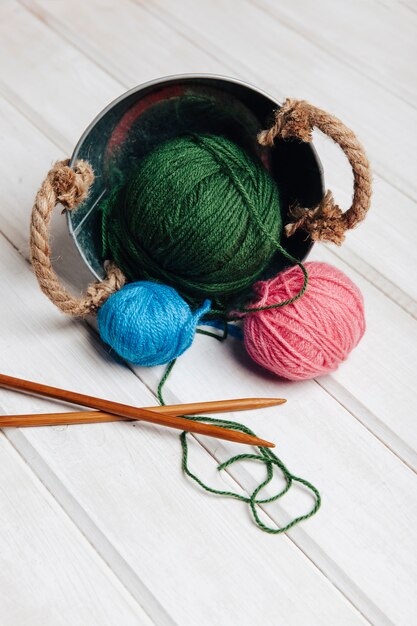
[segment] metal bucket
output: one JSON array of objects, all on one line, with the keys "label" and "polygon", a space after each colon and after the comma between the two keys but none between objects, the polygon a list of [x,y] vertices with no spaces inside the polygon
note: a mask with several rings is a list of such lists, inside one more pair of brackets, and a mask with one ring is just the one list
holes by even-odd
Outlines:
[{"label": "metal bucket", "polygon": [[[96,278],[103,278],[103,259],[101,247],[101,219],[99,205],[114,184],[124,179],[135,162],[161,143],[185,132],[209,132],[223,134],[261,158],[278,184],[282,203],[284,224],[289,221],[288,208],[296,202],[304,207],[315,207],[323,197],[324,185],[321,165],[313,146],[296,140],[277,141],[272,149],[261,148],[256,139],[257,133],[271,125],[274,112],[280,105],[269,96],[252,86],[235,79],[205,74],[199,75],[178,75],[155,80],[136,87],[116,99],[99,114],[82,135],[71,158],[71,165],[79,159],[86,159],[93,167],[96,177],[88,198],[75,212],[68,212],[68,228],[82,259]],[[289,253],[302,261],[311,249],[312,242],[304,232],[298,232],[288,240],[284,235],[282,243]],[[282,257],[273,260],[273,274],[281,270],[288,263]]]}]

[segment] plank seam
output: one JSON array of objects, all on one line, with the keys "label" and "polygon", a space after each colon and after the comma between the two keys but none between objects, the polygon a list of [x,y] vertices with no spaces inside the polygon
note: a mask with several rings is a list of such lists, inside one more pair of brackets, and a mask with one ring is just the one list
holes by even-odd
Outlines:
[{"label": "plank seam", "polygon": [[[133,2],[144,9],[143,10],[154,16],[158,20],[163,23],[176,33],[183,37],[185,37],[182,27],[177,27],[176,24],[181,23],[176,17],[171,14],[170,15],[174,23],[172,23],[152,7],[140,0],[129,0]],[[373,166],[373,173],[375,174],[394,189],[403,195],[412,202],[416,202],[414,195],[410,192],[405,191],[402,187],[385,177],[383,173],[379,171],[379,168]],[[251,69],[241,64],[239,60],[233,56],[228,57],[234,64],[232,71],[236,72],[236,67],[243,68],[238,71],[237,75],[241,77],[240,71],[244,70],[243,76],[246,80],[247,75],[252,76],[251,80],[256,84],[256,76]],[[210,55],[211,57],[224,63],[224,59],[213,55],[213,52],[208,53],[206,49],[199,45],[193,44],[199,49]],[[281,94],[281,98],[285,98],[286,94]],[[326,52],[327,56],[330,55]]]},{"label": "plank seam", "polygon": [[[386,448],[397,459],[414,474],[417,474],[417,454],[401,437],[397,435],[372,412],[368,409],[353,395],[330,375],[320,380],[314,378],[314,382],[333,399],[356,420]],[[360,409],[360,416],[351,405],[356,404]],[[337,390],[346,399],[342,400],[337,394]],[[387,440],[383,439],[383,435],[387,436]],[[386,441],[391,439],[391,444]]]},{"label": "plank seam", "polygon": [[[126,89],[127,84],[114,77],[109,71],[108,67],[103,66],[97,59],[96,56],[88,52],[71,39],[66,34],[59,26],[59,21],[51,17],[52,22],[44,19],[41,13],[37,11],[27,4],[27,0],[18,0],[22,7],[36,19],[52,31],[62,37],[74,48],[82,54],[103,71],[110,76],[115,79],[122,89]],[[185,39],[193,45],[216,60],[220,60],[210,52],[198,45],[192,40],[184,35],[182,31],[166,20],[156,12],[140,2],[140,0],[128,0],[132,3],[142,7],[142,9]],[[366,273],[361,272],[359,268],[354,265],[346,263],[361,275],[366,280],[382,293],[391,299],[389,294],[392,289],[392,282],[386,277],[373,267],[364,259],[356,254],[356,257],[361,259],[362,263],[380,277],[381,283],[386,283],[385,287],[372,283]],[[383,176],[376,170],[377,176],[390,186],[410,200],[415,203],[415,199],[405,193],[405,192]],[[392,301],[410,316],[414,317],[414,307],[408,304],[404,306],[401,302]],[[414,302],[407,294],[398,288],[396,288],[398,294]],[[48,133],[44,132],[57,146],[58,144],[54,137]],[[64,139],[65,146],[58,146],[69,153],[67,143]],[[342,255],[338,255],[336,251],[331,252],[341,260],[345,261]],[[36,126],[41,133],[43,129]],[[26,119],[30,122],[30,118],[25,115]],[[234,72],[233,68],[226,66]],[[224,58],[220,61],[224,64]],[[231,61],[236,61],[233,57]],[[55,25],[58,21],[58,27]]]},{"label": "plank seam", "polygon": [[[148,614],[155,620],[154,607],[149,613],[149,608],[141,604],[144,593],[149,596],[146,601],[152,603],[152,599],[156,599],[137,576],[103,532],[96,526],[80,503],[75,499],[53,471],[20,431],[10,429],[10,432],[5,433],[7,438],[15,447],[48,490],[101,557],[120,580],[129,592]],[[377,615],[379,623],[389,624],[386,617],[380,610],[327,555],[308,535],[304,529],[296,528],[285,535],[286,540],[290,541],[344,598],[348,601],[351,606],[369,621],[368,614]],[[156,400],[155,393],[128,364],[128,368],[138,381],[146,387]],[[219,462],[215,455],[202,444],[197,437],[192,436],[198,445],[217,463]],[[231,470],[226,470],[231,480],[242,489],[242,485]],[[142,588],[139,593],[139,600],[135,589],[130,580],[132,576]],[[260,507],[272,522],[276,524],[275,516],[270,514],[264,507]],[[305,550],[312,550],[322,564],[320,566]],[[172,626],[174,622],[164,621],[165,615],[159,626]],[[331,576],[336,576],[337,580],[328,577],[329,568]],[[31,452],[25,454],[25,448]],[[26,260],[23,254],[18,251],[20,255]],[[94,335],[98,335],[93,327]],[[303,542],[308,544],[302,548]],[[358,600],[362,608],[357,606]],[[345,584],[348,589],[342,589]],[[157,603],[163,612],[163,607]],[[96,536],[95,541],[91,534]]]},{"label": "plank seam", "polygon": [[396,90],[388,88],[386,84],[377,80],[373,74],[364,71],[352,61],[350,61],[332,49],[332,54],[326,45],[320,45],[320,43],[303,31],[298,29],[296,25],[291,22],[291,18],[285,18],[281,13],[279,16],[266,6],[256,0],[251,0],[250,4],[289,30],[295,33],[316,48],[335,59],[342,65],[347,67],[356,73],[365,78],[399,100],[411,107],[413,110],[417,108],[412,100],[404,97]]},{"label": "plank seam", "polygon": [[[417,302],[399,287],[395,285],[377,269],[352,250],[347,248],[350,257],[353,258],[353,262],[346,258],[346,254],[342,253],[338,253],[337,249],[329,245],[326,250],[353,270],[376,289],[380,292],[395,305],[399,307],[413,319],[417,319]],[[376,283],[369,274],[373,274],[378,280]]]},{"label": "plank seam", "polygon": [[[299,526],[285,533],[286,538],[292,542],[296,548],[300,550],[305,557],[326,579],[332,586],[336,588],[352,607],[361,614],[363,618],[372,623],[371,619],[378,619],[378,623],[390,625],[391,621],[387,617],[361,590],[323,550],[308,534],[308,532]],[[218,464],[222,461],[200,440],[198,435],[190,434],[197,444]],[[234,473],[232,468],[225,468],[225,471],[233,482],[244,492],[249,495],[238,476]],[[274,524],[278,527],[283,522],[278,522],[274,515],[269,512],[265,506],[257,505],[269,519]],[[275,506],[284,518],[288,517],[283,507],[279,504]],[[312,551],[322,564],[318,564],[307,551]],[[149,390],[156,397],[154,391],[146,382],[141,381]],[[250,472],[242,472],[246,475],[250,476]],[[131,370],[140,380],[135,371]],[[221,441],[218,449],[222,448]],[[175,393],[174,398],[179,400]],[[335,576],[336,580],[329,576]],[[343,585],[347,586],[344,590]]]},{"label": "plank seam", "polygon": [[111,542],[97,526],[82,506],[69,491],[51,468],[26,438],[24,434],[17,429],[1,429],[7,440],[12,446],[55,501],[63,513],[77,529],[112,574],[120,583],[129,595],[157,626],[178,626],[178,625],[134,571]]},{"label": "plank seam", "polygon": [[43,122],[39,120],[35,110],[23,105],[21,99],[19,98],[0,80],[0,95],[4,100],[6,102],[19,112],[21,116],[39,132],[55,145],[59,150],[63,150],[66,154],[71,151],[72,153],[72,148],[64,137],[43,124]]},{"label": "plank seam", "polygon": [[[31,119],[26,117],[28,116],[24,114],[27,120],[28,118],[31,124],[32,124],[39,130],[44,134],[46,134],[42,129],[37,126],[37,124]],[[12,103],[15,108],[16,108],[21,112],[22,112],[21,109],[20,110],[16,104],[17,103]],[[375,286],[371,281],[364,276],[364,277],[368,282],[374,286]],[[338,401],[336,397],[332,396],[335,399],[343,406],[344,406],[340,401]],[[379,439],[379,436],[378,438],[376,434],[371,431],[370,432]],[[18,250],[17,250],[21,256],[23,256],[25,258],[23,254]],[[404,308],[402,306],[397,303],[400,308]],[[359,420],[361,424],[365,426],[367,429],[367,426],[366,426]],[[233,478],[237,484],[239,484],[238,481]],[[88,57],[88,56],[84,51],[83,54]],[[96,65],[100,65],[96,62],[98,61],[94,61]],[[52,140],[57,146],[56,141],[55,142],[53,138]],[[324,387],[323,388],[327,393],[329,393]],[[358,269],[356,268],[354,269],[360,273]],[[377,289],[381,289],[377,286],[376,287]],[[138,375],[138,379],[141,380],[139,376]],[[70,42],[72,46],[74,44]],[[353,414],[356,418],[357,419],[358,419],[354,414]],[[385,279],[383,280],[389,280],[387,279],[383,278]],[[338,256],[336,253],[335,256]],[[348,410],[350,413],[349,409],[345,409]],[[107,73],[108,73],[111,75],[108,71]],[[216,458],[213,456],[212,454],[213,458]],[[208,52],[206,51],[205,51],[206,53]],[[331,395],[333,394],[328,394]],[[182,36],[184,36],[183,34]],[[75,45],[74,47],[76,47]],[[49,136],[48,134],[47,136]],[[389,184],[391,184],[390,182]],[[16,247],[15,249],[17,249]],[[387,295],[386,293],[385,295]],[[347,407],[343,407],[345,408]],[[385,443],[384,445],[386,445]],[[309,558],[308,556],[307,558]],[[333,582],[332,584],[334,584]],[[7,237],[6,238],[7,240]],[[142,382],[143,384],[143,381]],[[369,428],[368,429],[369,431]],[[316,566],[317,568],[317,565]]]}]

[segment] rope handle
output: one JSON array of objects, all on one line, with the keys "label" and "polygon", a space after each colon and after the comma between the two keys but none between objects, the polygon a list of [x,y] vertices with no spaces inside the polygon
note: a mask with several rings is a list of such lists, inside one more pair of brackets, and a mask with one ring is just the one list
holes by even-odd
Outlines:
[{"label": "rope handle", "polygon": [[275,138],[285,139],[296,138],[304,142],[312,142],[312,128],[317,128],[339,145],[347,157],[353,172],[353,197],[351,207],[345,212],[335,203],[331,191],[327,191],[319,204],[314,208],[308,209],[297,206],[290,208],[290,214],[294,221],[286,225],[285,230],[287,236],[291,236],[300,228],[308,232],[312,240],[327,240],[339,245],[344,241],[346,231],[353,228],[364,219],[369,208],[372,190],[372,182],[369,162],[362,146],[354,133],[337,118],[303,100],[286,99],[282,106],[276,111],[273,125],[269,129],[259,132],[258,141],[263,146],[273,146]]},{"label": "rope handle", "polygon": [[[352,206],[345,212],[335,203],[331,192],[327,191],[317,207],[310,209],[294,206],[290,210],[293,221],[285,226],[286,235],[290,236],[300,229],[306,230],[313,240],[328,240],[340,245],[344,239],[346,230],[353,228],[364,219],[370,205],[372,181],[369,162],[363,149],[353,132],[335,117],[303,100],[287,99],[276,113],[274,123],[270,128],[259,133],[258,141],[261,145],[273,146],[275,138],[297,138],[304,142],[312,141],[312,129],[316,127],[338,144],[346,155],[353,172],[354,188]],[[66,313],[78,317],[83,317],[96,312],[111,294],[122,288],[126,280],[120,269],[113,263],[108,263],[106,267],[107,277],[103,280],[92,283],[80,298],[70,294],[61,283],[52,266],[49,239],[49,231],[52,212],[58,203],[62,204],[65,210],[73,210],[86,198],[95,174],[87,161],[76,161],[74,168],[69,167],[69,159],[58,162],[51,168],[37,193],[31,216],[30,245],[32,264],[41,289],[57,307]]]},{"label": "rope handle", "polygon": [[77,317],[84,317],[90,314],[95,314],[99,308],[111,294],[123,287],[125,280],[123,273],[112,263],[107,264],[106,269],[107,277],[103,280],[92,283],[81,297],[76,297],[68,292],[62,284],[52,266],[49,238],[49,232],[52,213],[58,203],[62,204],[65,210],[73,210],[86,198],[94,178],[94,173],[88,162],[80,160],[76,162],[74,168],[69,167],[69,160],[59,161],[51,168],[37,193],[31,215],[30,234],[30,243],[31,259],[35,274],[42,290],[54,304],[64,312]]}]

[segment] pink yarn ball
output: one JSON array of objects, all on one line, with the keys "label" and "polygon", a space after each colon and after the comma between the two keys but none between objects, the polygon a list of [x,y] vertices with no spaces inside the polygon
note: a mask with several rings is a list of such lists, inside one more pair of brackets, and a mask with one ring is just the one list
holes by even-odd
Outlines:
[{"label": "pink yarn ball", "polygon": [[[247,351],[254,361],[281,377],[291,380],[304,380],[334,371],[361,339],[365,330],[363,297],[357,286],[341,271],[325,263],[309,262],[305,265],[309,275],[309,281],[305,294],[293,303],[282,307],[247,314],[244,323],[244,338]],[[283,301],[296,295],[303,286],[303,275],[299,267],[295,266],[281,273],[273,279],[255,283],[254,288],[257,297],[248,307],[259,307]]]}]

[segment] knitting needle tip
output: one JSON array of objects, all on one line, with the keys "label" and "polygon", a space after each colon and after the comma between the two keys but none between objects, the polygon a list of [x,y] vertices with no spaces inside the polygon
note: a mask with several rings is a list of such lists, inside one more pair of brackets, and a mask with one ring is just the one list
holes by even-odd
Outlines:
[{"label": "knitting needle tip", "polygon": [[259,399],[254,399],[254,402],[258,401],[258,407],[260,408],[274,406],[283,404],[287,402],[287,400],[283,398],[257,398]]},{"label": "knitting needle tip", "polygon": [[275,444],[271,442],[264,440],[258,438],[257,446],[271,448],[275,448]]}]

